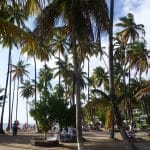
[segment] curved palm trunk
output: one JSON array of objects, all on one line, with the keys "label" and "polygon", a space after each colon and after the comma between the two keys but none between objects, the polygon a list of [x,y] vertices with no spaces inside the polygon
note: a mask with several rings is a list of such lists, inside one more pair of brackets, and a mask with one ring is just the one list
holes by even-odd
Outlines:
[{"label": "curved palm trunk", "polygon": [[109,71],[110,75],[109,73],[110,86],[109,84],[110,88],[110,94],[112,102],[113,111],[115,115],[118,127],[119,127],[121,135],[123,139],[127,146],[126,148],[129,150],[137,150],[137,147],[132,143],[134,142],[130,141],[124,128],[122,122],[121,116],[119,112],[117,104],[115,100],[115,92],[114,85],[113,68],[113,41],[112,43],[113,39],[113,21],[114,5],[114,0],[111,0],[110,3],[110,19],[109,36]]},{"label": "curved palm trunk", "polygon": [[8,62],[7,75],[6,79],[5,90],[4,96],[2,109],[1,116],[0,129],[0,133],[4,134],[5,133],[3,129],[3,122],[4,112],[6,99],[7,93],[8,84],[9,78],[9,70],[10,62],[11,58],[10,60],[11,56],[11,48],[9,49]]}]

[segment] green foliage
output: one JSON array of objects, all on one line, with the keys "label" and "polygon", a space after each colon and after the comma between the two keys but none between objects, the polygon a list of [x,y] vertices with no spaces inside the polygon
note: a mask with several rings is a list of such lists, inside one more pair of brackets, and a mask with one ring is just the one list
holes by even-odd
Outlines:
[{"label": "green foliage", "polygon": [[102,120],[102,123],[105,123],[105,114],[106,112],[101,109],[100,109],[96,112],[96,116],[98,116],[98,118],[101,122]]},{"label": "green foliage", "polygon": [[74,126],[75,122],[75,107],[68,108],[66,103],[63,98],[59,98],[59,95],[56,90],[52,95],[47,88],[45,88],[41,95],[41,99],[36,105],[36,109],[34,108],[31,109],[30,113],[33,118],[38,121],[39,128],[43,133],[43,131],[46,132],[51,128],[53,123],[56,122],[57,122],[61,125],[59,126]]},{"label": "green foliage", "polygon": [[107,100],[103,98],[104,99],[100,99],[94,100],[88,103],[87,104],[83,109],[84,119],[85,123],[88,123],[92,121],[94,124],[94,118],[97,117],[98,117],[98,119],[104,123],[105,123],[105,116],[106,112],[109,107],[108,106],[110,105],[108,101]]}]

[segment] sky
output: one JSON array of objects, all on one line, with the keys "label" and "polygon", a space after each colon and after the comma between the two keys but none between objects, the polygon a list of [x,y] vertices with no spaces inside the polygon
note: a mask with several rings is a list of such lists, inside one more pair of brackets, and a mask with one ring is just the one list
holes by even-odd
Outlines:
[{"label": "sky", "polygon": [[[138,24],[144,24],[146,33],[146,36],[145,36],[147,43],[147,48],[150,49],[150,21],[149,17],[150,11],[150,0],[115,0],[115,11],[114,24],[118,22],[120,17],[121,17],[128,14],[129,13],[133,13],[135,18],[135,22]],[[8,51],[9,50],[5,48],[5,49],[0,46],[0,58],[1,63],[0,68],[0,88],[3,87],[4,89],[5,85],[6,75],[7,71]],[[18,119],[20,122],[21,123],[25,123],[26,121],[25,101],[26,100],[20,97],[19,98],[19,104],[18,109],[19,107],[18,114]],[[26,57],[24,57],[24,62],[32,64],[28,67],[30,74],[32,80],[34,77],[34,66],[33,59],[28,59],[27,61]],[[20,49],[13,48],[13,52],[12,54],[14,59],[13,60],[13,65],[14,63],[15,65],[19,58],[19,53]],[[4,121],[5,123],[8,122],[8,102],[6,102],[6,105],[4,115]],[[92,58],[90,62],[90,68],[96,67],[96,63],[98,66],[97,59],[96,58]],[[27,25],[31,28],[33,28],[33,19],[31,18],[27,23]],[[102,46],[104,46],[108,47],[108,45],[105,37],[102,41]],[[30,115],[29,118],[29,123],[35,123],[33,118]],[[41,67],[42,67],[42,65],[39,61],[37,65],[38,69]],[[150,79],[150,73],[145,77],[148,79]],[[56,63],[53,61],[51,61],[51,66],[52,66]],[[87,66],[85,66],[85,71],[87,68]],[[13,116],[13,121],[15,118],[15,116]],[[0,109],[0,114],[1,112],[1,107]]]}]

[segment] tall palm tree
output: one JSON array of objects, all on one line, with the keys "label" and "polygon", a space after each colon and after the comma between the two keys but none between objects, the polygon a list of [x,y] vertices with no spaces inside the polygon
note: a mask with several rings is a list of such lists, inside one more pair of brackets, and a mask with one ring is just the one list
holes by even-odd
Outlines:
[{"label": "tall palm tree", "polygon": [[[125,51],[127,47],[131,47],[129,46],[134,42],[138,41],[140,38],[140,33],[142,33],[142,38],[143,38],[145,34],[144,25],[142,24],[136,24],[134,20],[134,15],[130,13],[128,14],[126,15],[128,16],[125,16],[121,18],[120,17],[120,22],[115,25],[122,28],[122,30],[121,31],[117,33],[117,36],[121,43],[120,43],[122,48],[123,48],[124,51],[125,52],[121,53],[125,55],[122,57],[124,59],[124,63],[127,65],[124,65],[124,72],[127,66],[128,63],[130,67],[130,62],[129,58],[131,57],[127,57],[130,55],[127,55],[127,51]],[[132,118],[131,100],[131,99],[127,97],[126,98],[128,105],[128,112],[130,121],[131,123],[133,119]],[[131,69],[132,68],[128,67],[129,81],[128,88],[125,88],[125,92],[130,91],[130,83]],[[125,81],[125,76],[123,77],[124,79],[124,83]]]},{"label": "tall palm tree", "polygon": [[19,87],[21,90],[20,92],[22,97],[25,98],[26,98],[26,115],[27,119],[26,117],[27,121],[26,119],[27,126],[28,128],[28,105],[29,101],[28,101],[30,97],[32,97],[34,93],[34,85],[31,85],[30,81],[28,80],[27,80],[21,84],[23,85]]},{"label": "tall palm tree", "polygon": [[67,0],[63,1],[57,0],[59,1],[53,1],[43,10],[42,14],[38,20],[38,28],[43,35],[46,36],[42,39],[45,40],[47,34],[47,38],[49,36],[52,30],[55,25],[56,21],[63,18],[63,19],[68,30],[68,33],[71,33],[71,39],[73,55],[74,69],[76,79],[76,106],[77,110],[76,113],[77,121],[76,123],[78,144],[82,141],[81,123],[80,102],[80,82],[78,78],[76,77],[80,76],[79,67],[77,57],[77,49],[76,45],[78,40],[78,42],[82,50],[85,50],[90,40],[93,41],[93,34],[91,24],[92,26],[91,20],[91,16],[93,19],[92,21],[96,21],[96,28],[101,25],[101,29],[105,29],[108,27],[108,23],[107,6],[105,1],[104,0],[100,1],[95,0],[93,1],[86,1],[76,0],[78,1],[72,0],[73,1]]},{"label": "tall palm tree", "polygon": [[[0,5],[0,14],[1,12],[0,20],[0,31],[1,39],[8,41],[6,40],[8,40],[12,42],[14,44],[21,44],[23,47],[25,43],[26,44],[30,45],[30,46],[35,48],[36,43],[30,35],[21,28],[24,27],[24,19],[25,21],[28,17],[28,16],[32,14],[32,15],[40,11],[40,1],[34,1],[34,2],[29,0],[21,1],[17,1],[13,0],[8,2],[7,0],[1,0]],[[4,111],[5,101],[4,99],[3,104],[1,121],[0,130],[2,130],[3,118]],[[6,82],[7,84],[7,81]]]},{"label": "tall palm tree", "polygon": [[[9,50],[8,61],[7,75],[6,79],[5,90],[3,100],[2,111],[1,116],[0,129],[0,133],[4,134],[2,133],[4,133],[3,128],[3,121],[4,111],[6,99],[7,94],[7,90],[9,78],[9,75],[10,67],[9,67],[11,59],[11,50]],[[10,104],[10,101],[9,102]]]},{"label": "tall palm tree", "polygon": [[[130,141],[127,135],[127,133],[126,133],[122,123],[121,116],[118,110],[118,107],[116,101],[116,97],[114,85],[113,67],[113,57],[114,59],[113,52],[113,24],[114,8],[114,0],[111,0],[110,3],[110,18],[109,35],[109,78],[110,96],[111,96],[113,112],[116,118],[118,127],[119,127],[120,131],[121,134],[124,140],[128,143],[130,148],[134,150],[137,150],[137,147],[133,144],[134,143]],[[114,135],[112,133],[112,139]],[[115,127],[112,127],[112,131],[114,128]]]},{"label": "tall palm tree", "polygon": [[[23,11],[20,7],[19,5],[15,5],[15,3],[13,8],[12,5],[9,5],[9,6],[5,3],[2,4],[2,9],[0,11],[1,15],[0,20],[2,19],[4,21],[8,21],[6,22],[13,24],[11,25],[17,24],[18,27],[20,27],[24,26],[23,18],[24,20],[26,17]],[[7,94],[8,78],[9,75],[11,71],[11,60],[12,58],[11,53],[13,45],[13,43],[16,47],[17,45],[17,43],[15,39],[9,38],[8,37],[7,31],[6,34],[2,35],[3,39],[2,37],[2,43],[4,47],[8,46],[9,47],[8,66],[8,71],[6,79],[6,82],[5,95]],[[8,125],[7,130],[11,129],[10,128],[11,117],[11,113],[10,112],[11,112],[10,108],[11,104],[11,92],[10,90],[9,98],[9,114]],[[4,110],[5,103],[4,105],[5,101],[5,97],[4,99],[3,104],[3,108]],[[1,116],[1,125],[2,123],[2,119],[3,119]],[[10,80],[10,86],[11,84],[11,78]],[[3,115],[3,111],[2,112],[2,117]],[[7,28],[6,25],[5,28]],[[11,86],[10,89],[11,91]],[[8,28],[7,30],[9,30]]]},{"label": "tall palm tree", "polygon": [[30,77],[28,75],[29,73],[26,69],[27,66],[28,68],[29,64],[24,64],[24,61],[23,60],[19,60],[17,64],[18,65],[12,65],[12,68],[13,66],[11,73],[12,71],[13,76],[13,80],[17,80],[18,84],[17,82],[17,92],[16,107],[16,119],[17,121],[17,117],[18,113],[17,114],[18,110],[18,99],[19,93],[18,95],[19,89],[19,85],[21,81],[22,84],[24,76]]}]

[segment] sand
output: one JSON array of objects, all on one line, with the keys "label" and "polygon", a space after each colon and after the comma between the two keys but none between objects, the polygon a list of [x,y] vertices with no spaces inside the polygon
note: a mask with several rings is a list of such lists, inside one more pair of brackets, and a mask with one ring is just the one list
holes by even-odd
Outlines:
[{"label": "sand", "polygon": [[[12,136],[12,133],[7,131],[5,135],[0,134],[0,150],[28,150],[26,149],[35,150],[75,150],[78,148],[77,147],[76,143],[59,143],[61,144],[57,147],[50,147],[46,148],[34,146],[33,147],[30,143],[31,139],[33,139],[39,137],[43,137],[43,134],[39,134],[34,131],[19,131],[17,136]],[[110,140],[109,137],[109,133],[105,131],[92,131],[88,132],[84,132],[83,134],[86,140],[84,143],[84,150],[127,150],[124,148],[129,146],[125,144],[122,141],[120,134],[117,132],[115,135],[116,140]],[[136,133],[136,137],[135,144],[139,149],[140,150],[149,150],[150,148],[150,139],[149,132],[141,132],[141,131]],[[50,136],[51,136],[51,134],[47,135]]]}]

